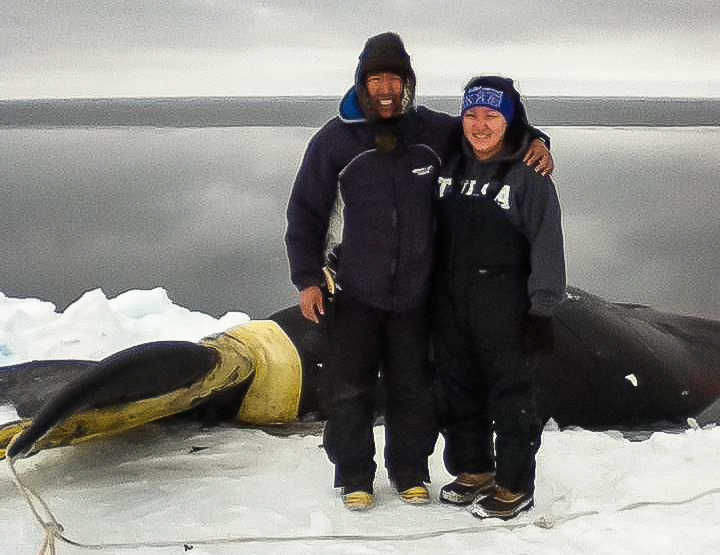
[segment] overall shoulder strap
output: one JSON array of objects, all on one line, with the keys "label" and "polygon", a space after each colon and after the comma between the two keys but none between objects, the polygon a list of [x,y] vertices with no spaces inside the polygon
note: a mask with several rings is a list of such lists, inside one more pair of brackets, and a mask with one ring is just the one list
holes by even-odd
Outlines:
[{"label": "overall shoulder strap", "polygon": [[508,173],[514,162],[511,160],[505,160],[507,161],[500,162],[489,180],[489,185],[486,194],[488,197],[493,198],[498,194]]},{"label": "overall shoulder strap", "polygon": [[456,185],[462,173],[464,165],[463,157],[460,153],[456,153],[442,166],[439,173],[435,190],[435,194],[436,198],[442,198],[451,194],[457,189]]},{"label": "overall shoulder strap", "polygon": [[457,178],[463,169],[463,157],[461,153],[456,153],[450,157],[446,164],[443,165],[440,171],[440,175],[444,177],[453,177]]}]

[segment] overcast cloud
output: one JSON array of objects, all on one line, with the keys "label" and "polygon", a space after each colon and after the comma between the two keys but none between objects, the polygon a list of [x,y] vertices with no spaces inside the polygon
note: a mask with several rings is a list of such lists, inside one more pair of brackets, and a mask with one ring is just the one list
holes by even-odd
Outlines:
[{"label": "overcast cloud", "polygon": [[517,79],[525,95],[599,95],[720,96],[720,12],[715,1],[570,2],[561,0],[480,3],[470,0],[450,3],[396,0],[356,2],[350,5],[327,1],[268,1],[180,0],[76,2],[0,1],[0,98],[245,95],[339,95],[349,87],[358,54],[367,36],[393,29],[403,36],[418,73],[420,94],[457,94],[470,73],[499,72]]}]

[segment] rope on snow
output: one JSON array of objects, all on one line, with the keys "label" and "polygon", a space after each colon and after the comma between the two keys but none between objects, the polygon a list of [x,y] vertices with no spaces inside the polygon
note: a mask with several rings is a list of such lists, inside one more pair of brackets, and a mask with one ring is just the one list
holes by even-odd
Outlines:
[{"label": "rope on snow", "polygon": [[[472,534],[495,530],[512,530],[532,526],[547,529],[584,517],[601,515],[601,511],[588,511],[573,513],[558,517],[541,516],[533,521],[481,525],[408,534],[382,535],[351,535],[245,536],[176,541],[141,542],[88,544],[75,541],[64,535],[64,529],[42,498],[21,480],[14,466],[14,459],[7,456],[7,463],[16,486],[27,503],[36,519],[46,533],[38,555],[57,555],[56,539],[82,549],[98,551],[111,550],[182,547],[186,550],[195,546],[252,543],[289,543],[301,541],[326,542],[336,541],[392,542],[417,541],[453,535]],[[636,502],[614,510],[619,513],[649,506],[670,506],[686,504],[711,495],[720,494],[720,488],[714,488],[687,499],[675,501]],[[9,449],[19,434],[9,443]]]}]

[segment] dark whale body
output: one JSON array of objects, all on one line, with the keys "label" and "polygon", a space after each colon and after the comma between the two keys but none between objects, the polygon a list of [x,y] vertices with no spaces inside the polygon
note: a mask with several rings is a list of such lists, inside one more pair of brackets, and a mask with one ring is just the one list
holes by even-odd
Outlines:
[{"label": "dark whale body", "polygon": [[[568,288],[568,299],[552,316],[557,345],[552,353],[534,357],[538,389],[538,412],[543,421],[552,418],[562,427],[576,426],[589,429],[658,430],[687,427],[689,418],[702,425],[720,422],[720,322],[659,312],[645,306],[607,302],[576,288]],[[23,452],[60,421],[81,410],[120,405],[129,401],[157,396],[195,382],[216,367],[216,354],[203,346],[186,342],[152,342],[121,351],[101,361],[38,361],[0,368],[0,404],[12,403],[21,417],[34,419],[9,456]],[[302,365],[302,387],[297,418],[321,418],[326,376],[322,362],[328,345],[326,330],[304,319],[296,305],[268,317],[279,325],[296,348]],[[246,386],[217,393],[201,403],[204,408],[229,417],[243,401]]]},{"label": "dark whale body", "polygon": [[[570,286],[567,299],[552,316],[556,345],[552,353],[541,355],[534,359],[538,391],[538,413],[545,422],[552,417],[561,427],[575,426],[590,429],[635,429],[648,430],[687,427],[687,419],[692,418],[700,425],[720,422],[720,322],[660,312],[646,306],[609,302]],[[269,316],[283,328],[296,345],[307,345],[303,367],[307,382],[302,394],[322,399],[323,369],[316,364],[323,359],[322,330],[302,317],[298,307],[292,307]]]},{"label": "dark whale body", "polygon": [[538,400],[540,414],[546,418],[552,417],[562,426],[578,426],[591,429],[614,428],[666,429],[676,425],[687,426],[687,418],[693,418],[700,425],[720,422],[720,322],[659,312],[645,306],[611,303],[577,289],[570,287],[568,301],[561,306],[552,320],[557,341],[554,352],[537,360]]}]

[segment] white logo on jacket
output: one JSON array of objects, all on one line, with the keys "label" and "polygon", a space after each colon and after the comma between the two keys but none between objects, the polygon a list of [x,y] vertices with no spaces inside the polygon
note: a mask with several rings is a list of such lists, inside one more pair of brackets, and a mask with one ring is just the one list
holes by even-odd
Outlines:
[{"label": "white logo on jacket", "polygon": [[452,185],[452,178],[446,177],[438,177],[438,183],[439,187],[438,192],[438,197],[441,198],[445,196]]},{"label": "white logo on jacket", "polygon": [[503,185],[501,189],[496,196],[494,200],[500,207],[506,210],[510,209],[510,185]]},{"label": "white logo on jacket", "polygon": [[420,167],[416,168],[412,170],[412,174],[413,173],[419,176],[426,175],[430,173],[433,170],[434,166],[432,165],[428,165],[430,166]]},{"label": "white logo on jacket", "polygon": [[461,194],[468,196],[473,196],[475,193],[474,189],[477,181],[473,179],[474,180],[463,180],[461,183]]},{"label": "white logo on jacket", "polygon": [[[478,189],[476,180],[462,180],[460,183],[460,194],[467,196],[486,196],[491,183],[486,183]],[[505,183],[494,198],[494,200],[502,209],[509,210],[511,207],[511,186]],[[446,196],[450,193],[453,183],[453,179],[448,177],[438,177],[438,198],[442,198]]]}]

